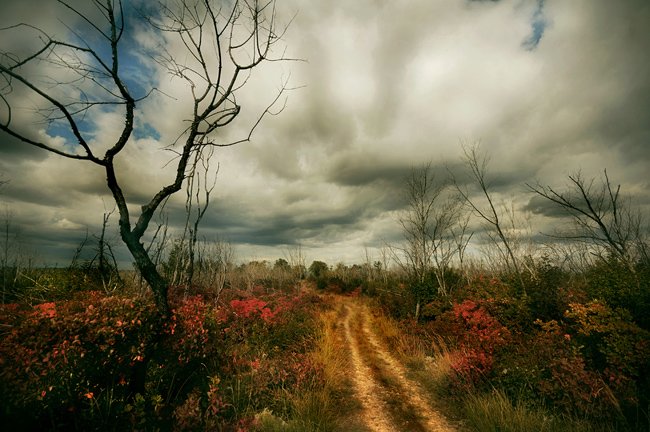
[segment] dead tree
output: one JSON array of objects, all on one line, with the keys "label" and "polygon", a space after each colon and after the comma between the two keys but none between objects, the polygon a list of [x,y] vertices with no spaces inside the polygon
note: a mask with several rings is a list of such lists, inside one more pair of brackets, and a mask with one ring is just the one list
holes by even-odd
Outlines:
[{"label": "dead tree", "polygon": [[612,259],[626,266],[630,271],[635,272],[635,265],[638,261],[647,259],[647,245],[643,233],[643,220],[640,213],[633,210],[629,202],[621,194],[621,185],[613,185],[605,169],[600,183],[594,178],[587,180],[578,172],[568,176],[569,181],[565,191],[560,191],[550,186],[544,186],[539,183],[527,185],[530,191],[560,207],[574,223],[573,229],[561,231],[549,236],[587,245],[592,255],[605,262]]},{"label": "dead tree", "polygon": [[488,166],[489,158],[481,152],[478,144],[469,147],[463,146],[464,155],[463,160],[469,172],[471,181],[479,188],[479,197],[473,198],[467,189],[460,186],[456,180],[454,181],[457,191],[475,215],[481,219],[495,236],[489,234],[491,240],[503,257],[509,270],[514,272],[525,295],[525,288],[519,264],[513,250],[511,238],[507,235],[501,213],[497,208],[491,190],[491,186],[488,177]]},{"label": "dead tree", "polygon": [[[458,238],[458,234],[466,235],[466,227],[458,226],[458,222],[462,220],[460,200],[448,194],[450,185],[436,178],[430,163],[412,171],[406,182],[407,206],[399,220],[405,240],[405,246],[398,248],[395,258],[419,285],[421,290],[425,284],[428,273],[434,273],[438,287],[438,293],[443,296],[448,294],[447,274],[452,260],[463,241]],[[417,291],[415,316],[418,317],[423,293]]]},{"label": "dead tree", "polygon": [[[273,48],[281,41],[286,27],[279,28],[276,21],[275,0],[247,0],[228,2],[208,0],[174,0],[159,2],[153,8],[137,11],[129,3],[118,0],[93,0],[83,4],[57,0],[73,24],[68,24],[68,37],[62,38],[29,24],[19,23],[1,30],[2,40],[19,42],[0,50],[0,130],[14,138],[62,157],[91,163],[105,171],[107,185],[115,201],[119,216],[120,235],[134,259],[136,266],[153,291],[157,309],[164,320],[169,314],[167,296],[168,284],[158,271],[142,241],[156,210],[172,195],[181,190],[197,154],[213,147],[225,147],[249,141],[253,132],[264,117],[278,112],[286,88],[286,80],[265,108],[249,125],[247,136],[227,142],[221,141],[217,133],[234,122],[241,110],[237,96],[247,83],[254,69],[266,62],[287,60]],[[155,67],[184,84],[191,107],[179,124],[177,139],[165,146],[174,153],[175,175],[143,204],[138,215],[133,214],[132,200],[124,192],[124,185],[116,169],[116,163],[132,141],[143,101],[158,90],[148,80],[152,74],[141,69],[142,81],[132,84],[138,77],[126,65],[135,61],[127,54],[134,49],[133,37],[142,28],[161,43],[147,53],[151,62],[146,67]],[[121,128],[112,136],[95,137],[84,126],[97,112],[108,112],[121,115]],[[56,125],[67,130],[68,139],[64,145],[42,136],[33,125],[39,120],[47,126]],[[35,115],[26,121],[20,109],[25,97],[36,104]],[[175,43],[183,48],[182,55],[171,53],[165,47]],[[12,51],[13,47],[28,47],[31,42],[31,51]]]},{"label": "dead tree", "polygon": [[87,263],[86,267],[90,269],[95,267],[103,287],[106,292],[112,292],[119,286],[123,284],[111,242],[106,237],[106,232],[109,220],[114,210],[108,212],[104,212],[102,226],[99,236],[95,236],[97,243],[94,257]]}]

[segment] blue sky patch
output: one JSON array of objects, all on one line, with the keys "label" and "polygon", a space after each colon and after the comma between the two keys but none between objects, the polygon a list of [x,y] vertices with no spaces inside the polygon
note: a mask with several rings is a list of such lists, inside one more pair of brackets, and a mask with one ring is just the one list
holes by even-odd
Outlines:
[{"label": "blue sky patch", "polygon": [[133,138],[138,139],[152,138],[155,140],[160,140],[161,137],[159,132],[149,124],[144,123],[138,126],[134,129],[133,134]]},{"label": "blue sky patch", "polygon": [[[46,129],[47,134],[52,137],[60,137],[65,139],[65,144],[66,148],[73,150],[77,148],[78,142],[72,131],[68,122],[64,120],[60,120],[50,123]],[[84,139],[90,140],[96,128],[93,123],[85,118],[76,118],[75,122]]]},{"label": "blue sky patch", "polygon": [[542,38],[548,23],[544,14],[544,6],[545,0],[537,0],[537,6],[532,16],[531,21],[532,32],[522,43],[522,45],[526,50],[531,51],[537,47]]}]

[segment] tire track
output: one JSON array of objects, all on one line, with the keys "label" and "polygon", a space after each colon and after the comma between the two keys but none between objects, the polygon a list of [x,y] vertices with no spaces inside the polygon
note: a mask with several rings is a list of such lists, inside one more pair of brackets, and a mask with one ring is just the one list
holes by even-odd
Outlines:
[{"label": "tire track", "polygon": [[371,317],[366,307],[360,305],[356,299],[343,298],[341,308],[345,340],[350,352],[352,377],[355,387],[357,399],[361,402],[363,409],[363,420],[369,429],[376,432],[413,431],[444,432],[456,432],[454,428],[426,402],[425,393],[417,383],[407,378],[405,369],[389,352],[369,325]]},{"label": "tire track", "polygon": [[345,338],[350,350],[352,363],[353,380],[356,388],[357,396],[363,407],[363,412],[364,422],[372,431],[379,432],[387,432],[392,431],[391,423],[385,415],[386,409],[385,405],[381,400],[377,398],[378,387],[376,382],[372,378],[371,370],[362,361],[357,340],[352,334],[350,327],[350,318],[351,314],[350,309],[347,304],[343,306],[345,316],[343,324],[344,324]]},{"label": "tire track", "polygon": [[363,323],[362,330],[371,346],[373,347],[378,357],[385,363],[386,367],[390,373],[396,380],[397,384],[401,390],[401,394],[406,398],[408,403],[417,410],[418,417],[420,417],[426,430],[433,432],[450,432],[455,430],[437,411],[433,410],[426,400],[425,393],[420,385],[406,376],[406,370],[390,353],[380,341],[376,334],[369,328],[368,323],[371,319],[367,307],[363,307],[360,313],[363,317]]}]

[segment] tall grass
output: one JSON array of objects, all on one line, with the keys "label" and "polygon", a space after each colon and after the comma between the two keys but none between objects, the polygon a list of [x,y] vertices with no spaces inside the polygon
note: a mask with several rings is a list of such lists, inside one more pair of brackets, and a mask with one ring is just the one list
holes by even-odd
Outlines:
[{"label": "tall grass", "polygon": [[480,431],[523,432],[535,431],[542,432],[553,432],[559,430],[557,422],[542,409],[531,409],[518,402],[513,403],[504,392],[496,390],[488,394],[468,394],[464,401],[464,412],[469,426],[474,429]]},{"label": "tall grass", "polygon": [[546,432],[613,432],[612,427],[605,424],[598,426],[590,422],[573,417],[563,416],[555,416],[542,406],[528,406],[520,401],[512,401],[503,391],[495,390],[490,393],[484,394],[469,393],[464,399],[464,412],[467,424],[472,429],[478,431],[513,432],[527,432],[531,431]]},{"label": "tall grass", "polygon": [[346,375],[341,373],[347,367],[349,360],[345,348],[345,343],[339,327],[342,326],[337,311],[331,310],[320,314],[319,330],[316,340],[315,348],[312,354],[313,358],[324,367],[325,387],[335,389],[340,388],[345,385]]},{"label": "tall grass", "polygon": [[400,325],[397,321],[383,314],[374,314],[372,324],[377,334],[388,346],[391,352],[397,356],[407,367],[407,372],[412,379],[421,383],[433,395],[440,393],[447,387],[452,370],[451,366],[454,361],[454,354],[444,340],[437,335],[431,334],[424,337],[412,334],[405,330],[404,325]]},{"label": "tall grass", "polygon": [[[422,362],[425,358],[433,353],[435,347],[429,341],[405,331],[404,326],[393,319],[380,312],[375,312],[372,317],[372,325],[375,330],[377,335],[386,343],[390,351],[405,360],[411,361]],[[377,311],[381,309],[372,306],[370,310]]]},{"label": "tall grass", "polygon": [[311,354],[314,361],[323,367],[324,382],[318,387],[311,388],[307,391],[287,396],[291,406],[289,420],[283,420],[267,409],[256,415],[256,430],[264,432],[322,432],[348,430],[353,432],[358,426],[348,424],[345,419],[355,408],[355,404],[351,400],[351,384],[344,372],[348,366],[349,362],[340,330],[340,318],[335,310],[330,310],[320,314],[319,330],[316,335],[314,348]]}]

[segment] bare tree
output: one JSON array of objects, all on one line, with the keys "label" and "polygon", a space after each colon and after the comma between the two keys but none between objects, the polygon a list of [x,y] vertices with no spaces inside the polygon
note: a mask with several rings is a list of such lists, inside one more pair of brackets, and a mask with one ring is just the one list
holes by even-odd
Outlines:
[{"label": "bare tree", "polygon": [[194,156],[194,160],[188,173],[186,185],[185,220],[184,229],[179,242],[182,253],[177,255],[171,284],[184,285],[185,289],[184,295],[188,295],[188,289],[192,286],[195,272],[196,250],[199,226],[208,209],[210,202],[210,196],[216,185],[218,166],[211,179],[210,160],[215,149],[211,147],[204,152],[197,152]]},{"label": "bare tree", "polygon": [[234,263],[235,255],[235,250],[232,244],[226,239],[218,239],[211,241],[207,241],[201,242],[197,254],[198,258],[197,261],[198,273],[197,277],[202,285],[210,287],[211,291],[217,299],[229,282],[235,267]]},{"label": "bare tree", "polygon": [[640,212],[634,211],[629,200],[621,196],[621,186],[612,184],[606,170],[598,183],[595,178],[586,179],[578,172],[568,176],[569,181],[565,191],[560,191],[549,186],[544,186],[539,183],[526,185],[531,191],[560,207],[574,222],[574,229],[561,231],[551,236],[586,244],[591,254],[604,261],[611,258],[628,267],[634,273],[636,263],[641,260],[647,260],[647,245],[643,228],[643,219]]},{"label": "bare tree", "polygon": [[115,209],[104,213],[102,227],[99,236],[95,236],[97,241],[95,255],[86,266],[90,268],[96,266],[103,287],[106,292],[111,292],[123,284],[111,242],[106,237],[106,232],[109,220]]},{"label": "bare tree", "polygon": [[[471,209],[490,229],[488,235],[492,243],[496,246],[497,250],[502,256],[508,268],[515,273],[522,289],[525,294],[525,288],[519,264],[513,250],[511,237],[507,234],[502,213],[498,209],[491,192],[491,185],[488,178],[488,169],[489,157],[481,153],[479,144],[463,147],[464,155],[463,159],[473,182],[478,186],[481,198],[472,198],[468,190],[460,186],[458,181],[454,181],[457,190],[465,202]],[[515,231],[514,218],[510,218],[511,225],[508,230]],[[480,203],[482,197],[484,204]]]},{"label": "bare tree", "polygon": [[379,250],[380,261],[381,267],[381,274],[383,283],[387,285],[388,279],[388,275],[390,268],[391,256],[390,247],[384,244]]},{"label": "bare tree", "polygon": [[[8,275],[9,266],[10,232],[10,223],[9,212],[8,209],[5,213],[5,217],[2,225],[2,255],[0,258],[0,269],[2,272],[2,303],[5,303],[8,285],[9,273]],[[0,189],[8,182],[0,180]]]},{"label": "bare tree", "polygon": [[292,270],[293,276],[296,282],[301,280],[305,278],[307,273],[306,262],[305,256],[301,244],[297,244],[288,248],[284,254]]},{"label": "bare tree", "polygon": [[[167,297],[168,284],[158,271],[142,241],[156,210],[172,195],[181,190],[196,156],[213,147],[225,147],[249,141],[253,132],[265,116],[275,114],[284,107],[278,106],[287,87],[285,81],[265,109],[252,122],[245,137],[223,142],[216,133],[234,122],[242,110],[236,97],[248,81],[254,69],[268,61],[286,60],[283,53],[274,54],[274,48],[281,40],[286,27],[279,29],[276,19],[275,0],[246,0],[227,2],[208,0],[169,0],[139,13],[127,10],[130,5],[119,0],[93,0],[78,7],[64,0],[57,0],[71,18],[85,26],[83,31],[69,28],[69,37],[62,39],[32,25],[20,23],[1,30],[4,40],[23,40],[35,34],[38,46],[28,53],[0,51],[0,130],[24,143],[66,158],[89,162],[104,170],[107,184],[118,209],[120,235],[134,259],[136,266],[153,291],[157,309],[164,320],[170,315]],[[178,138],[167,147],[174,155],[175,175],[142,206],[139,215],[133,215],[115,164],[132,140],[143,101],[157,90],[146,78],[134,85],[135,75],[128,69],[129,39],[144,26],[162,42],[150,57],[173,78],[183,82],[192,104],[178,131]],[[65,126],[71,139],[62,146],[16,121],[20,100],[25,97],[36,102],[36,111],[47,125]],[[98,112],[108,112],[122,116],[121,129],[113,136],[96,137],[86,130],[84,122]],[[163,46],[177,41],[184,50],[183,55],[174,55]],[[55,79],[54,83],[44,76],[47,69]],[[134,91],[138,86],[146,90]]]},{"label": "bare tree", "polygon": [[[450,185],[436,178],[430,163],[413,170],[406,181],[406,190],[408,201],[406,209],[399,219],[406,242],[406,247],[398,248],[400,253],[396,254],[396,258],[422,288],[425,284],[427,276],[431,271],[435,275],[438,286],[438,294],[447,295],[449,291],[446,277],[453,257],[457,252],[459,245],[464,244],[455,236],[459,234],[465,235],[467,227],[461,228],[457,224],[461,219],[461,202],[453,196],[448,195]],[[416,293],[416,319],[419,314],[421,298],[423,293]],[[400,260],[399,254],[405,256],[405,261]]]},{"label": "bare tree", "polygon": [[0,269],[2,272],[2,303],[4,304],[7,298],[7,296],[11,283],[9,283],[15,279],[16,269],[16,264],[12,265],[12,250],[13,244],[11,232],[11,216],[8,208],[5,212],[2,222],[2,248],[2,254],[0,257]]},{"label": "bare tree", "polygon": [[471,217],[471,213],[467,213],[463,216],[461,215],[457,220],[456,224],[450,230],[454,248],[454,252],[458,259],[458,265],[461,272],[465,273],[465,263],[467,246],[474,234],[473,232],[469,230],[469,224]]}]

